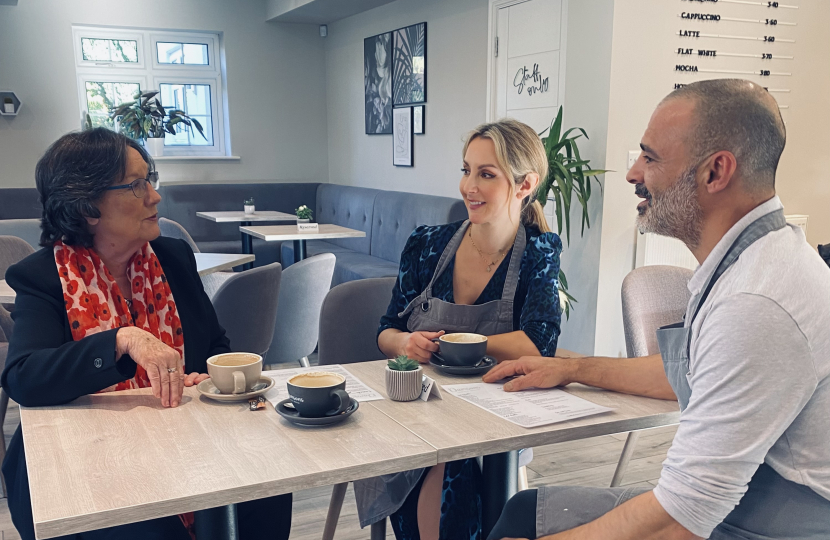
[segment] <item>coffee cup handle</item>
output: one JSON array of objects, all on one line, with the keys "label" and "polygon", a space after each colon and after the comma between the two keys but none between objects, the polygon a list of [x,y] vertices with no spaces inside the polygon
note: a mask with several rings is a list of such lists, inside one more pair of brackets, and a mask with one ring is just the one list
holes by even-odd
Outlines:
[{"label": "coffee cup handle", "polygon": [[335,416],[343,413],[350,407],[351,400],[348,394],[345,390],[340,389],[336,389],[330,394],[333,396],[337,396],[339,400],[339,404],[337,408],[334,412],[327,413],[327,416]]},{"label": "coffee cup handle", "polygon": [[241,371],[235,371],[232,373],[234,386],[233,394],[241,394],[245,392],[246,385],[245,374]]}]

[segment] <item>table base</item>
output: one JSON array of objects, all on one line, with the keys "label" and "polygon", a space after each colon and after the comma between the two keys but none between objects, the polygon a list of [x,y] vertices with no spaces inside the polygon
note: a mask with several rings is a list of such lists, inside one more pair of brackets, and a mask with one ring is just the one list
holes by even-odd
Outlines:
[{"label": "table base", "polygon": [[[253,245],[252,236],[249,235],[243,232],[241,233],[242,249],[243,254],[253,254]],[[243,271],[253,268],[253,263],[246,263],[242,265]],[[246,221],[247,222],[242,222],[242,226],[251,226],[252,222]]]},{"label": "table base", "polygon": [[307,258],[306,247],[306,240],[293,240],[294,256],[294,262],[299,262]]},{"label": "table base", "polygon": [[482,538],[487,538],[495,524],[498,520],[506,503],[518,490],[518,451],[511,451],[503,453],[483,456],[482,520]]},{"label": "table base", "polygon": [[197,540],[239,540],[236,505],[232,504],[227,506],[218,507],[195,512],[195,528]]}]

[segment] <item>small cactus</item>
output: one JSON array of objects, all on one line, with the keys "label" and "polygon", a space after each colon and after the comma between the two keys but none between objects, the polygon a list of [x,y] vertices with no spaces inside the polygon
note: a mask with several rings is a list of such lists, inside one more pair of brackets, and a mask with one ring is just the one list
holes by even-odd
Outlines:
[{"label": "small cactus", "polygon": [[388,369],[395,371],[415,371],[420,367],[418,362],[414,360],[409,358],[405,355],[399,355],[396,359],[388,361]]}]

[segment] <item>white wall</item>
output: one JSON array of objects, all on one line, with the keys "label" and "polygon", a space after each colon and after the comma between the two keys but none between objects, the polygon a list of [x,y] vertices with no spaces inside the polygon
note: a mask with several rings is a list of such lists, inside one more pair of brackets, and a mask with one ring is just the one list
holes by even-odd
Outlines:
[{"label": "white wall", "polygon": [[[620,289],[623,278],[633,268],[635,255],[635,224],[637,198],[632,187],[625,182],[627,151],[636,149],[654,108],[681,78],[671,70],[677,61],[678,38],[674,34],[682,25],[676,15],[684,8],[681,3],[662,0],[617,0],[615,4],[607,153],[606,166],[618,172],[606,174],[597,311],[596,355],[625,356],[621,311]],[[807,0],[799,2],[797,35],[796,59],[785,67],[794,74],[787,84],[792,87],[791,107],[786,113],[788,141],[778,172],[777,188],[787,213],[809,214],[808,241],[812,244],[830,243],[830,185],[827,180],[830,167],[830,133],[826,128],[830,119],[830,73],[826,68],[826,52],[830,47],[830,34],[825,30],[830,22],[830,3],[823,0]],[[695,11],[717,12],[728,8],[714,5]],[[789,20],[785,12],[776,13],[783,20]],[[729,49],[728,44],[719,45],[723,49]]]},{"label": "white wall", "polygon": [[241,161],[162,162],[159,167],[163,182],[258,181],[324,181],[328,179],[324,47],[316,26],[265,23],[265,6],[262,0],[184,0],[176,1],[146,0],[138,4],[121,0],[27,0],[16,6],[0,6],[0,89],[14,90],[24,104],[18,117],[0,117],[0,187],[34,187],[34,166],[46,148],[62,134],[80,127],[71,24],[80,24],[222,31],[227,65],[227,85],[232,151]]}]

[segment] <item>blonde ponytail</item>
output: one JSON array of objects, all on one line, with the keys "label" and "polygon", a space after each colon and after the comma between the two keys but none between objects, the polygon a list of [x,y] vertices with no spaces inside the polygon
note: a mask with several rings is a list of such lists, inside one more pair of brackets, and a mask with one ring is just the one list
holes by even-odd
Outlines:
[{"label": "blonde ponytail", "polygon": [[496,122],[478,126],[468,136],[461,155],[465,156],[470,143],[477,138],[485,138],[491,140],[494,144],[498,167],[511,179],[511,195],[515,193],[516,187],[522,184],[529,173],[538,174],[539,182],[535,190],[525,199],[521,213],[521,221],[523,225],[535,226],[542,232],[551,232],[541,205],[536,199],[539,187],[544,183],[548,174],[548,162],[545,150],[538,135],[530,126],[513,119],[503,119]]}]

